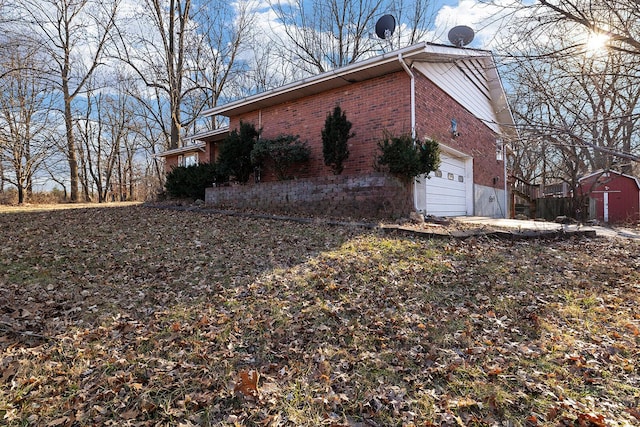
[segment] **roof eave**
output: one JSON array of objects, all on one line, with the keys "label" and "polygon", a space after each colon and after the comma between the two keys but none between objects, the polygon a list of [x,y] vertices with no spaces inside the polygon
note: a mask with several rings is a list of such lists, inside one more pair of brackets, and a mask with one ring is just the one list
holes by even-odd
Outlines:
[{"label": "roof eave", "polygon": [[219,139],[223,139],[229,131],[229,127],[225,127],[217,129],[204,131],[199,133],[197,133],[185,138],[185,142],[188,141],[205,141]]},{"label": "roof eave", "polygon": [[189,145],[164,151],[160,153],[155,154],[155,157],[165,157],[187,153],[197,151],[204,151],[206,148],[206,142],[199,142],[201,143],[193,144]]},{"label": "roof eave", "polygon": [[578,179],[578,182],[583,182],[581,181],[587,180],[595,176],[604,174],[605,173],[613,173],[622,177],[625,177],[630,179],[634,181],[639,189],[640,189],[640,179],[634,176],[613,170],[609,170],[599,169]]},{"label": "roof eave", "polygon": [[281,87],[277,88],[206,110],[202,114],[202,116],[239,114],[267,107],[278,103],[285,102],[305,96],[317,93],[322,90],[332,89],[348,85],[352,83],[365,80],[396,71],[402,71],[403,67],[398,59],[400,57],[409,62],[418,55],[425,54],[435,55],[443,59],[447,58],[451,59],[472,56],[491,56],[490,52],[472,49],[462,49],[451,46],[440,45],[423,42],[343,67],[297,81]]}]

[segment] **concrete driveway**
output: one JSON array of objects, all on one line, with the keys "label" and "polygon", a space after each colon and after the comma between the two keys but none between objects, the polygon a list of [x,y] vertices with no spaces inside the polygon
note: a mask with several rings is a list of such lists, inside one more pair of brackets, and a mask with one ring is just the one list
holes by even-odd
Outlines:
[{"label": "concrete driveway", "polygon": [[561,224],[553,222],[533,220],[522,220],[482,217],[466,216],[464,217],[455,217],[454,219],[459,222],[464,223],[491,226],[507,229],[526,231],[557,231],[561,230],[568,231],[577,231],[594,230],[597,236],[606,237],[616,237],[634,239],[640,239],[640,230],[635,230],[627,228],[596,226],[588,226],[572,224]]}]

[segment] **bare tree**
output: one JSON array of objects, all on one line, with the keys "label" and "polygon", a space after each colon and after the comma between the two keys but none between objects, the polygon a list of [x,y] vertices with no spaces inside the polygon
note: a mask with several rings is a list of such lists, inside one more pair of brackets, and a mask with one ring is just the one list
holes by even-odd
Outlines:
[{"label": "bare tree", "polygon": [[62,97],[62,109],[66,133],[66,148],[65,152],[69,164],[71,201],[79,201],[79,176],[74,129],[74,104],[77,97],[84,89],[87,82],[102,63],[108,45],[111,32],[114,27],[119,0],[102,1],[94,0],[17,0],[16,5],[22,15],[19,30],[31,36],[34,44],[42,46],[50,60],[45,62],[52,67],[48,72],[49,79],[54,82]]},{"label": "bare tree", "polygon": [[421,41],[425,41],[428,36],[431,25],[435,20],[436,12],[435,3],[430,0],[390,0],[390,10],[396,19],[398,27],[394,34],[395,41],[393,43],[393,47],[398,48],[412,45]]},{"label": "bare tree", "polygon": [[95,94],[89,90],[86,101],[87,105],[85,117],[77,121],[78,137],[82,149],[78,151],[82,153],[81,160],[83,175],[82,180],[85,193],[85,198],[89,199],[90,189],[95,189],[100,203],[105,201],[120,149],[120,141],[124,125],[121,120],[111,121],[116,116],[122,116],[122,112],[117,104],[118,96],[109,96],[101,92]]},{"label": "bare tree", "polygon": [[[404,47],[425,39],[430,25],[436,16],[431,0],[324,0],[313,2],[301,0],[288,1],[282,0],[268,0],[277,18],[271,32],[274,43],[279,49],[279,56],[293,64],[306,75],[320,73],[365,59],[386,49]],[[385,14],[393,15],[397,24],[396,30],[390,39],[383,41],[375,35],[376,20]]]},{"label": "bare tree", "polygon": [[587,0],[555,1],[541,0],[537,6],[535,16],[539,19],[538,31],[544,31],[550,27],[556,27],[560,24],[568,23],[577,25],[589,32],[608,35],[610,49],[625,53],[640,55],[640,29],[637,23],[640,19],[640,8],[637,0],[607,0],[595,1]]},{"label": "bare tree", "polygon": [[191,47],[190,43],[192,8],[192,0],[143,0],[146,13],[133,19],[136,24],[137,31],[126,31],[121,28],[121,40],[120,55],[133,70],[146,87],[150,88],[169,100],[168,105],[170,119],[168,120],[169,128],[164,128],[169,140],[167,148],[175,148],[182,145],[182,110],[185,95],[184,91],[185,83],[191,70],[187,61],[187,50]]},{"label": "bare tree", "polygon": [[[53,145],[52,141],[51,98],[52,88],[46,84],[36,66],[42,61],[37,49],[30,49],[27,44],[14,43],[7,49],[3,49],[2,60],[8,70],[0,81],[0,163],[2,163],[2,180],[15,185],[18,191],[18,203],[22,203],[32,195],[32,179],[43,163],[50,156]],[[6,43],[3,48],[9,47]]]},{"label": "bare tree", "polygon": [[[144,87],[132,89],[132,93],[139,102],[146,104],[147,118],[155,117],[156,123],[166,135],[167,144],[160,149],[180,147],[186,129],[195,124],[200,112],[205,108],[214,106],[235,74],[240,54],[244,45],[244,39],[252,23],[252,2],[246,0],[231,3],[209,2],[193,2],[189,0],[144,0],[147,12],[131,20],[137,24],[121,28],[122,43],[120,56],[131,68]],[[215,124],[203,123],[209,129]]]},{"label": "bare tree", "polygon": [[128,77],[122,82],[127,88],[125,92],[130,99],[129,106],[135,119],[131,129],[137,142],[148,158],[146,172],[152,176],[148,181],[158,194],[164,186],[164,171],[162,161],[157,155],[168,147],[170,135],[167,131],[166,117],[165,113],[167,101],[158,88],[151,88],[153,91],[151,95],[145,90],[136,85],[134,78]]},{"label": "bare tree", "polygon": [[381,14],[382,0],[358,0],[354,1],[326,0],[315,2],[308,2],[301,0],[288,1],[278,0],[268,0],[281,26],[273,29],[272,34],[281,50],[281,56],[294,63],[307,74],[315,74],[353,63],[371,54],[374,47],[369,40],[369,35],[373,28],[375,17]]},{"label": "bare tree", "polygon": [[[539,50],[538,55],[565,57],[570,54],[583,53],[588,46],[589,35],[593,34],[606,36],[609,49],[634,55],[640,54],[640,27],[636,24],[640,18],[640,8],[637,0],[565,0],[561,1],[545,0],[530,2],[495,0],[481,0],[481,3],[490,4],[503,11],[499,19],[510,23],[511,28],[505,28],[510,38],[520,45],[535,45]],[[560,46],[553,42],[558,38],[566,38],[571,36],[571,43]],[[513,28],[519,28],[515,39],[511,38]]]},{"label": "bare tree", "polygon": [[[246,62],[246,57],[251,55],[249,42],[252,29],[255,27],[255,15],[252,9],[253,2],[247,1],[241,1],[231,4],[218,4],[214,7],[209,6],[208,10],[202,10],[194,18],[197,25],[197,41],[195,48],[190,54],[190,60],[198,65],[191,76],[191,86],[199,89],[190,94],[190,114],[195,117],[200,113],[202,109],[215,107],[232,85],[237,85],[243,74],[249,71],[243,66]],[[203,125],[209,129],[217,128],[220,124],[213,122],[208,122]],[[240,59],[244,54],[245,60]]]},{"label": "bare tree", "polygon": [[504,29],[506,43],[501,48],[510,88],[515,100],[511,103],[520,129],[521,141],[514,143],[518,150],[513,170],[525,178],[536,179],[542,183],[561,180],[575,187],[580,176],[599,169],[612,169],[627,172],[639,161],[640,135],[637,130],[640,119],[640,84],[637,54],[634,50],[639,30],[625,20],[638,14],[637,2],[590,2],[586,1],[552,2],[541,1],[529,6],[519,6],[512,10],[509,23]]}]

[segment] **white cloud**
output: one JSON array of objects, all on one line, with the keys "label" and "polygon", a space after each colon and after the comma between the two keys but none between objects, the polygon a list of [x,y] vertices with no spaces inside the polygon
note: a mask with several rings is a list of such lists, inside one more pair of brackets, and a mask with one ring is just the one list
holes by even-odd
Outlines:
[{"label": "white cloud", "polygon": [[464,25],[468,26],[474,30],[475,36],[474,40],[469,47],[488,49],[494,47],[499,36],[504,19],[511,13],[511,9],[505,9],[501,3],[514,3],[511,1],[507,0],[496,5],[483,3],[475,0],[460,0],[457,6],[446,5],[441,8],[436,16],[434,32],[438,43],[450,44],[447,38],[449,30],[454,27],[460,25]]}]

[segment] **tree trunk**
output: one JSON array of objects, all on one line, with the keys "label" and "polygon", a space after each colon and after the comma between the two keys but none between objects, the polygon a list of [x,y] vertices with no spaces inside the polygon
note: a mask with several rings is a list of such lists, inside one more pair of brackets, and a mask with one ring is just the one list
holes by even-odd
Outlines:
[{"label": "tree trunk", "polygon": [[69,165],[70,179],[70,198],[71,202],[79,202],[79,172],[76,153],[75,140],[73,132],[73,123],[72,116],[71,101],[69,92],[68,83],[65,78],[63,85],[64,105],[65,109],[64,113],[65,121],[67,144],[67,157]]}]

